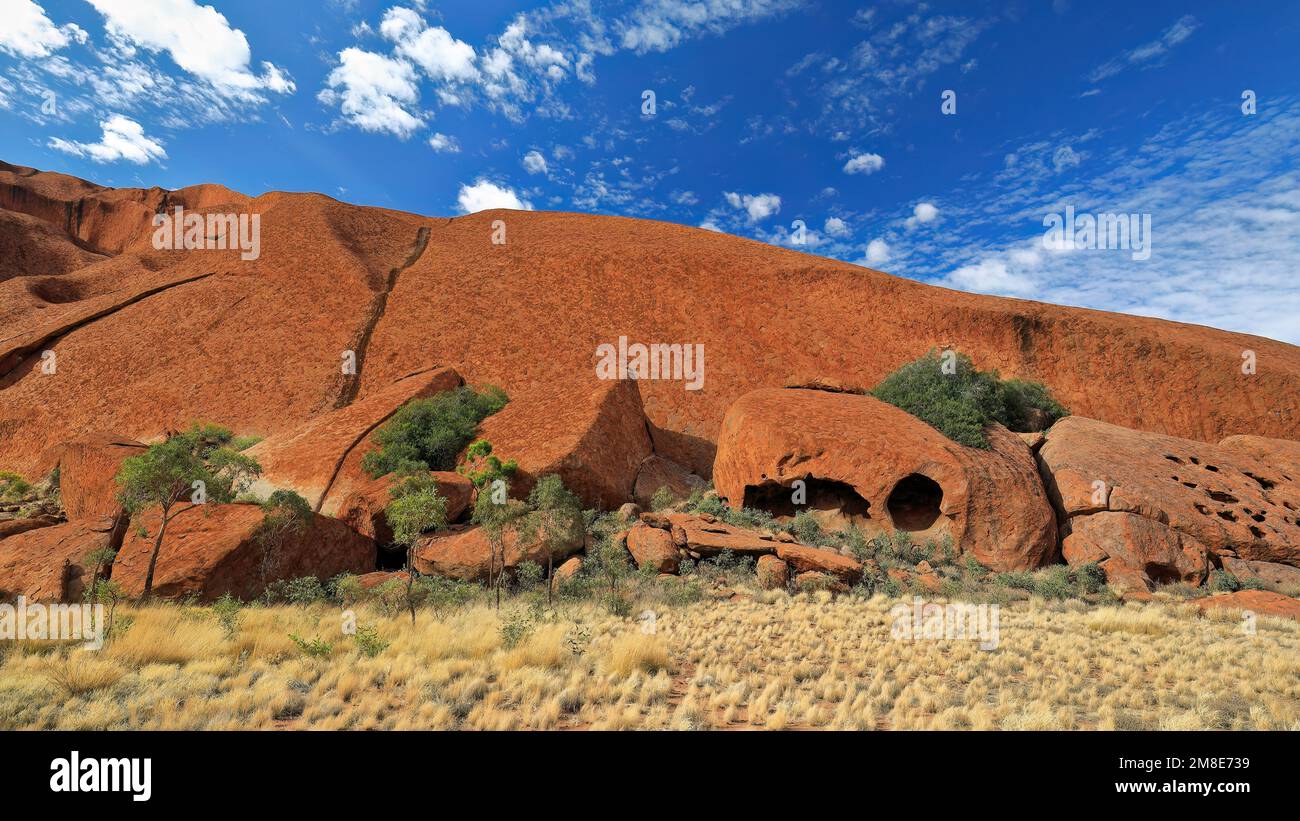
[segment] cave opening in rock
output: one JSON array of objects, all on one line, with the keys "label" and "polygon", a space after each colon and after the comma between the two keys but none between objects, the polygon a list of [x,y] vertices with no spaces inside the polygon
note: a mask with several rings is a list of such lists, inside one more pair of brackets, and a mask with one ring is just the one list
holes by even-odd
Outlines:
[{"label": "cave opening in rock", "polygon": [[870,502],[859,495],[849,483],[813,477],[803,479],[806,496],[804,504],[795,505],[794,498],[795,487],[774,482],[746,486],[743,503],[745,507],[765,510],[778,518],[791,518],[801,510],[812,512],[824,527],[838,528],[852,524],[861,524],[870,518]]},{"label": "cave opening in rock", "polygon": [[943,493],[939,484],[929,477],[919,474],[909,474],[898,482],[888,497],[887,506],[891,518],[896,529],[914,532],[928,530],[934,525],[939,516]]},{"label": "cave opening in rock", "polygon": [[404,545],[394,543],[384,545],[377,546],[376,571],[397,571],[405,569],[407,557],[406,549]]}]

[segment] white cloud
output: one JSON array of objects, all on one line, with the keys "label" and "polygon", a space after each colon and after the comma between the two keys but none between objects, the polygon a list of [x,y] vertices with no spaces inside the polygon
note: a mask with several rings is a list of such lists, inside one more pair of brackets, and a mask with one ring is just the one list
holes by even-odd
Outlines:
[{"label": "white cloud", "polygon": [[652,51],[662,52],[674,48],[685,39],[706,33],[721,34],[737,26],[767,19],[803,5],[801,0],[712,0],[708,2],[689,2],[685,0],[644,0],[629,18],[618,23],[622,47],[642,54]]},{"label": "white cloud", "polygon": [[154,160],[166,159],[167,155],[160,143],[145,136],[143,128],[140,124],[120,115],[115,115],[100,123],[103,132],[101,140],[96,143],[85,143],[54,138],[47,143],[51,148],[100,163],[124,160],[139,164],[145,164]]},{"label": "white cloud", "polygon": [[520,198],[512,189],[500,186],[486,180],[481,179],[472,185],[462,184],[459,190],[457,201],[461,211],[468,214],[490,209],[534,210],[532,204]]},{"label": "white cloud", "polygon": [[405,140],[425,122],[406,108],[417,104],[419,95],[414,71],[408,63],[356,48],[348,48],[339,53],[340,64],[332,70],[327,79],[327,87],[317,97],[326,104],[338,103],[346,121],[366,131],[391,133]]},{"label": "white cloud", "polygon": [[5,21],[0,28],[0,50],[16,57],[25,58],[36,58],[45,57],[67,46],[72,39],[84,42],[85,32],[74,24],[69,24],[61,28],[54,25],[41,6],[31,0],[0,0],[0,17]]},{"label": "white cloud", "polygon": [[824,232],[828,235],[834,237],[839,237],[846,236],[849,232],[848,227],[844,220],[837,217],[831,217],[826,219],[823,228]]},{"label": "white cloud", "polygon": [[938,217],[939,209],[931,203],[927,202],[920,202],[913,207],[913,215],[906,220],[907,227],[911,228],[917,225],[930,223]]},{"label": "white cloud", "polygon": [[778,195],[767,193],[753,195],[747,194],[743,195],[733,192],[725,192],[724,197],[732,208],[745,210],[750,222],[759,222],[779,212],[781,205],[781,199]]},{"label": "white cloud", "polygon": [[1158,39],[1135,48],[1103,63],[1087,75],[1089,82],[1096,83],[1120,73],[1127,67],[1146,63],[1167,53],[1170,49],[1188,39],[1200,24],[1194,16],[1184,15],[1167,29]]},{"label": "white cloud", "polygon": [[436,152],[443,153],[459,153],[461,149],[458,141],[454,136],[450,136],[440,133],[435,133],[429,138],[428,143],[430,147]]},{"label": "white cloud", "polygon": [[476,77],[478,72],[475,66],[476,54],[472,46],[453,37],[446,29],[436,26],[429,27],[418,13],[408,8],[394,7],[386,12],[380,26],[381,33],[396,44],[395,54],[408,59],[420,67],[431,79],[449,81],[468,81]]},{"label": "white cloud", "polygon": [[535,174],[548,174],[548,166],[545,158],[538,150],[532,150],[525,154],[522,161],[523,166],[530,175]]},{"label": "white cloud", "polygon": [[870,265],[876,265],[884,263],[889,260],[891,253],[891,249],[887,242],[882,239],[877,238],[870,241],[866,249],[865,262]]},{"label": "white cloud", "polygon": [[883,168],[884,160],[879,154],[871,153],[863,153],[852,156],[843,167],[844,172],[850,174],[860,174],[869,175],[878,171]]},{"label": "white cloud", "polygon": [[264,74],[258,78],[250,69],[251,52],[247,39],[241,30],[231,28],[226,18],[211,6],[199,6],[192,0],[155,0],[145,3],[134,0],[88,0],[104,18],[110,38],[127,47],[139,46],[154,52],[166,51],[180,68],[211,85],[214,89],[229,96],[255,98],[262,89],[278,93],[291,93],[295,86],[283,71],[268,63],[263,63]]}]

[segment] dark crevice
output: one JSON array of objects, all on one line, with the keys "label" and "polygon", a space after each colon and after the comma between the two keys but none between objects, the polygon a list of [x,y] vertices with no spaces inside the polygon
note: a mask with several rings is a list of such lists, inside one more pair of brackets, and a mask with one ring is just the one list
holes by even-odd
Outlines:
[{"label": "dark crevice", "polygon": [[358,394],[361,382],[367,349],[374,331],[385,312],[389,296],[394,289],[401,273],[413,265],[420,259],[427,247],[431,229],[425,226],[418,229],[414,247],[401,265],[390,269],[384,289],[375,295],[370,304],[365,321],[350,349],[355,353],[355,373],[342,375],[342,386],[333,408],[338,409],[351,405]]}]

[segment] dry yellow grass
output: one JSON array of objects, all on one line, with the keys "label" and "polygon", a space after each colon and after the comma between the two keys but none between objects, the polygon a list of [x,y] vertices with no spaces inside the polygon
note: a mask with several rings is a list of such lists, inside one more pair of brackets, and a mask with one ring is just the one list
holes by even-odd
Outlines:
[{"label": "dry yellow grass", "polygon": [[[372,657],[341,631],[342,612],[332,606],[245,608],[231,636],[208,608],[163,606],[118,609],[131,625],[101,650],[12,642],[0,650],[0,728],[133,729],[701,729],[1300,729],[1300,624],[1261,618],[1250,636],[1237,618],[1202,617],[1181,602],[1160,602],[1091,609],[1079,602],[1021,601],[1002,607],[998,647],[982,651],[976,641],[893,638],[891,631],[893,600],[768,593],[661,609],[648,636],[640,619],[614,617],[592,604],[571,604],[544,618],[510,648],[502,644],[502,616],[523,611],[517,601],[501,614],[480,605],[439,618],[422,611],[414,624],[363,605],[356,609],[359,627],[374,629],[387,646]],[[288,635],[331,645],[320,657],[306,654]]]}]

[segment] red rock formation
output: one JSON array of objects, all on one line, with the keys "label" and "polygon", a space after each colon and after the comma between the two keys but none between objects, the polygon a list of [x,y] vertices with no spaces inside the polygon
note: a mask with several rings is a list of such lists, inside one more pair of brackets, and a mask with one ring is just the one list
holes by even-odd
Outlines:
[{"label": "red rock formation", "polygon": [[862,576],[862,568],[859,562],[829,550],[795,544],[782,543],[777,545],[777,556],[797,573],[817,572],[828,574],[848,584],[856,583]]},{"label": "red rock formation", "polygon": [[779,589],[785,589],[790,581],[790,568],[788,564],[775,556],[771,555],[763,555],[758,558],[756,565],[756,574],[759,587],[766,590]]},{"label": "red rock formation", "polygon": [[1226,447],[1133,430],[1077,416],[1057,421],[1037,454],[1048,491],[1061,516],[1066,558],[1069,562],[1111,560],[1108,574],[1123,568],[1126,576],[1143,578],[1147,582],[1181,580],[1196,583],[1205,577],[1206,562],[1231,558],[1300,566],[1300,483],[1284,463],[1260,461],[1241,447]]},{"label": "red rock formation", "polygon": [[[162,598],[178,598],[193,594],[208,602],[228,593],[247,601],[262,594],[264,545],[258,534],[265,515],[259,506],[246,504],[210,504],[191,506],[178,512],[168,526],[155,569],[153,593]],[[376,545],[337,519],[315,515],[304,530],[287,535],[272,551],[265,582],[312,575],[324,580],[340,573],[362,574],[375,569]],[[112,578],[130,596],[141,596],[159,521],[156,513],[134,521],[113,565]],[[141,523],[147,535],[139,533]]]},{"label": "red rock formation", "polygon": [[42,455],[36,474],[44,477],[58,468],[60,497],[69,521],[116,519],[123,513],[118,496],[120,489],[114,479],[125,459],[144,453],[147,446],[128,437],[105,433],[92,433],[55,446]]},{"label": "red rock formation", "polygon": [[33,601],[66,602],[79,601],[94,569],[85,559],[92,552],[111,546],[114,535],[112,523],[99,520],[84,520],[24,531],[0,539],[0,598],[22,595]]},{"label": "red rock formation", "polygon": [[626,534],[626,545],[638,568],[645,569],[650,566],[657,573],[675,574],[678,570],[679,560],[677,549],[669,532],[658,528],[643,524],[639,524],[632,527]]},{"label": "red rock formation", "polygon": [[[337,516],[356,531],[382,545],[390,544],[393,539],[392,530],[387,521],[385,511],[391,500],[390,492],[396,481],[396,476],[386,475],[362,485],[347,496],[338,509]],[[435,471],[428,474],[434,479],[439,493],[447,502],[446,510],[448,523],[456,523],[469,508],[474,489],[469,479],[455,472]]]},{"label": "red rock formation", "polygon": [[1263,615],[1300,621],[1300,600],[1272,592],[1260,590],[1243,590],[1228,594],[1212,596],[1196,600],[1196,605],[1203,611],[1214,609],[1224,609],[1248,611],[1256,615]]},{"label": "red rock formation", "polygon": [[794,516],[793,482],[805,481],[806,507],[830,526],[855,523],[868,534],[907,530],[920,540],[952,536],[956,548],[995,570],[1022,570],[1042,566],[1056,558],[1056,537],[1053,513],[1040,482],[1030,449],[1020,438],[995,425],[988,430],[992,449],[982,450],[957,445],[935,429],[902,410],[866,396],[815,390],[764,389],[742,396],[728,412],[719,435],[718,454],[713,473],[716,489],[733,506],[762,507],[779,516]]},{"label": "red rock formation", "polygon": [[[427,535],[417,543],[414,553],[414,566],[419,573],[443,576],[468,581],[486,581],[491,567],[497,575],[502,572],[502,555],[493,556],[490,542],[484,529],[476,527],[457,527]],[[545,569],[547,565],[547,549],[533,534],[508,531],[504,537],[504,569],[512,573],[523,563],[531,561]],[[556,546],[552,555],[553,566],[560,566],[565,560],[583,547],[583,534],[575,531],[568,540]]]}]

